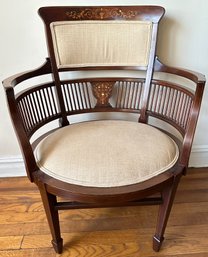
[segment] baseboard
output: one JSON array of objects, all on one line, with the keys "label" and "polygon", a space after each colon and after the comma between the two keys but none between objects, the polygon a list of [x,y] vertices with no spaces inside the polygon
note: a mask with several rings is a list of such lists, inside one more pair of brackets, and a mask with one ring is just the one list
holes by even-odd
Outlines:
[{"label": "baseboard", "polygon": [[[0,177],[11,177],[26,176],[26,173],[22,157],[20,156],[3,156],[5,157],[0,157]],[[192,149],[189,165],[191,167],[208,167],[208,145],[194,145]]]},{"label": "baseboard", "polygon": [[192,150],[189,163],[189,167],[208,167],[208,145],[194,145],[192,148]]},{"label": "baseboard", "polygon": [[20,156],[3,156],[5,157],[0,157],[0,177],[11,177],[26,176],[26,173],[23,161],[23,158]]}]

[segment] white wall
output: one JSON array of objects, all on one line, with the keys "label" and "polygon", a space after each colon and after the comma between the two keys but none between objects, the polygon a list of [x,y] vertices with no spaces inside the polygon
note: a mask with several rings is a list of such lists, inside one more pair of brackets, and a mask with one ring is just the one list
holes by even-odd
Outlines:
[{"label": "white wall", "polygon": [[[1,5],[0,12],[0,29],[1,33],[0,48],[0,80],[16,73],[37,67],[43,62],[47,54],[43,24],[37,13],[38,8],[42,6],[53,5],[146,5],[150,4],[163,6],[166,10],[166,14],[161,24],[159,33],[158,54],[161,60],[167,64],[186,68],[198,71],[208,76],[208,0],[156,0],[152,1],[148,0],[143,1],[135,0],[101,0],[97,1],[93,0],[73,0],[67,1],[59,0],[31,0],[27,1],[23,0],[0,0]],[[0,175],[9,175],[11,168],[16,167],[18,169],[22,164],[19,148],[11,124],[6,105],[3,88],[0,87],[0,166]],[[206,89],[199,122],[195,138],[191,162],[191,166],[208,166],[208,139],[207,135],[208,127],[208,117],[207,113],[208,107],[208,94]]]}]

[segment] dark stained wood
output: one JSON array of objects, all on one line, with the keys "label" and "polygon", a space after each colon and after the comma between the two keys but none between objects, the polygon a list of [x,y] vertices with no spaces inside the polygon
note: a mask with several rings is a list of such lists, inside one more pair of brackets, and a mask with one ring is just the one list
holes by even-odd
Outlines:
[{"label": "dark stained wood", "polygon": [[[21,147],[25,162],[28,178],[38,186],[42,197],[44,207],[52,236],[52,243],[56,252],[62,253],[62,241],[60,233],[60,228],[67,233],[69,242],[65,246],[67,255],[74,256],[84,255],[88,251],[90,256],[94,250],[102,256],[106,253],[111,256],[112,248],[117,256],[133,256],[143,249],[142,242],[148,249],[143,256],[155,256],[150,247],[150,242],[146,243],[145,238],[156,221],[151,214],[155,212],[155,207],[146,206],[142,212],[139,208],[141,217],[148,221],[149,226],[146,231],[142,224],[135,221],[134,225],[144,228],[139,235],[133,231],[134,237],[138,239],[133,242],[126,239],[131,237],[132,231],[128,230],[128,221],[121,215],[125,229],[119,238],[116,231],[105,233],[104,237],[106,241],[112,233],[116,238],[109,249],[98,232],[93,238],[100,237],[96,246],[89,242],[90,238],[83,240],[87,245],[78,249],[76,245],[77,241],[75,236],[75,246],[72,232],[66,226],[69,215],[60,211],[61,221],[59,225],[58,210],[85,207],[102,207],[124,205],[133,205],[139,202],[150,203],[155,199],[160,206],[153,247],[156,252],[160,249],[174,197],[181,175],[186,173],[192,144],[200,108],[205,81],[204,76],[198,73],[181,69],[165,66],[155,55],[158,25],[164,13],[164,8],[157,6],[100,6],[98,7],[46,7],[39,10],[40,15],[44,21],[49,53],[49,57],[43,65],[38,69],[13,76],[3,82],[5,89],[12,121]],[[68,117],[77,114],[101,112],[112,112],[137,113],[139,122],[148,123],[150,116],[172,125],[182,136],[179,161],[169,170],[153,178],[143,182],[128,186],[108,188],[84,187],[70,184],[57,180],[43,173],[37,166],[33,152],[35,145],[45,136],[41,134],[33,145],[30,140],[34,133],[51,121],[57,120],[57,128],[69,125]],[[149,60],[147,67],[116,67],[98,67],[66,68],[58,69],[53,46],[50,23],[55,21],[80,20],[90,20],[147,20],[152,22],[152,30]],[[41,223],[45,221],[36,193],[36,189],[31,185],[32,193],[28,187],[26,191],[31,193],[24,195],[14,195],[4,187],[0,197],[10,215],[6,218],[1,215],[2,227],[9,224],[6,234],[11,237],[12,223],[19,234],[14,240],[16,248],[22,248],[18,256],[26,256],[28,253],[27,249],[35,247],[41,243],[44,248],[50,247],[47,227],[43,226],[43,230],[48,235],[39,235]],[[141,78],[94,78],[67,80],[61,80],[59,71],[86,70],[140,70],[146,74]],[[184,85],[179,85],[169,81],[151,79],[155,71],[173,74],[189,79],[195,83],[195,91],[188,90]],[[15,93],[21,83],[31,78],[51,73],[52,80]],[[190,189],[181,189],[179,184],[178,194],[176,199],[179,205],[182,198],[189,202]],[[27,212],[23,221],[19,214],[13,215],[17,202],[20,201],[22,210]],[[25,222],[33,223],[35,219],[38,227],[32,226],[34,234],[29,235],[28,227]],[[185,221],[188,222],[193,221],[193,216],[189,219],[178,219],[174,224],[178,225]],[[207,188],[196,191],[196,200],[203,195]],[[17,222],[21,223],[26,236],[21,238],[21,228],[17,229]],[[170,242],[170,247],[177,255],[177,246]],[[162,197],[162,201],[154,198],[154,195],[159,193]],[[111,224],[115,229],[118,225],[115,218]],[[102,231],[106,229],[107,223],[103,223]],[[80,235],[85,238],[85,232],[80,231]],[[96,225],[89,218],[89,224]],[[125,244],[120,240],[125,237]],[[152,196],[151,200],[143,200]],[[82,212],[77,210],[74,215]],[[197,227],[201,225],[198,219]],[[6,255],[13,254],[7,251]],[[45,134],[52,133],[54,129]],[[166,253],[170,255],[169,249]],[[206,248],[203,244],[202,249]]]},{"label": "dark stained wood", "polygon": [[142,6],[93,6],[80,7],[78,6],[66,6],[52,7],[54,6],[48,7],[43,7],[39,9],[39,14],[47,25],[54,21],[73,20],[128,20],[144,20],[144,21],[148,20],[153,22],[158,23],[164,14],[165,11],[163,7],[159,6],[147,6]]}]

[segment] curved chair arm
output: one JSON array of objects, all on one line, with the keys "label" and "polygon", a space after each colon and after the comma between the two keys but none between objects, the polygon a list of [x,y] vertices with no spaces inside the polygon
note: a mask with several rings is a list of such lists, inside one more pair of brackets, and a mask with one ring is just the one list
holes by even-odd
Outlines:
[{"label": "curved chair arm", "polygon": [[33,182],[33,177],[32,173],[38,170],[31,145],[28,137],[23,126],[16,102],[15,94],[14,91],[14,87],[18,84],[25,80],[38,76],[46,74],[51,73],[51,68],[50,59],[46,57],[46,62],[41,66],[38,68],[33,70],[20,73],[13,76],[9,77],[2,82],[4,87],[7,99],[8,107],[10,110],[11,119],[13,123],[13,126],[17,135],[18,135],[19,142],[24,158],[26,166],[27,175],[31,182],[32,180]]},{"label": "curved chair arm", "polygon": [[26,71],[9,77],[2,82],[5,89],[6,90],[14,87],[18,84],[25,80],[38,76],[51,73],[52,72],[51,67],[51,63],[49,58],[46,58],[46,60],[40,67],[33,70]]},{"label": "curved chair arm", "polygon": [[199,114],[200,107],[201,105],[202,99],[205,83],[205,81],[201,82],[201,81],[197,83],[193,101],[192,110],[189,119],[188,124],[184,138],[183,143],[182,151],[181,156],[182,156],[181,161],[180,159],[182,165],[184,165],[187,169],[188,165],[189,159],[195,131]]},{"label": "curved chair arm", "polygon": [[158,57],[156,57],[155,62],[154,71],[159,72],[163,72],[180,76],[188,79],[198,84],[199,83],[205,83],[206,80],[204,75],[200,73],[194,71],[183,69],[176,67],[174,67],[168,66],[164,64],[160,61]]},{"label": "curved chair arm", "polygon": [[13,125],[13,127],[17,135],[17,136],[22,153],[24,158],[26,169],[27,175],[31,182],[33,182],[33,177],[32,173],[38,170],[35,159],[29,139],[26,133],[22,123],[22,120],[19,113],[16,103],[13,87],[8,88],[8,86],[5,90],[6,92],[8,107],[10,111],[10,114]]},{"label": "curved chair arm", "polygon": [[204,75],[200,73],[194,71],[173,67],[167,66],[164,64],[156,57],[154,71],[159,72],[163,72],[180,76],[188,79],[192,81],[196,84],[196,89],[195,89],[193,101],[192,108],[189,118],[183,141],[183,143],[181,155],[181,159],[180,161],[181,165],[187,168],[188,166],[189,158],[193,141],[195,131],[199,113],[200,108],[203,94],[203,92],[206,80]]}]

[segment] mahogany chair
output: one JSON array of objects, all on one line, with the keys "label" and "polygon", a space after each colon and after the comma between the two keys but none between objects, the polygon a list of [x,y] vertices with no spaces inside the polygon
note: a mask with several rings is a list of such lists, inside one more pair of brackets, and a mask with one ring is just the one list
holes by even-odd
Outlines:
[{"label": "mahogany chair", "polygon": [[[28,178],[37,185],[40,191],[52,236],[52,244],[56,252],[61,253],[63,249],[63,242],[60,232],[58,211],[67,209],[152,204],[160,205],[155,235],[153,237],[153,249],[158,252],[164,239],[164,233],[178,184],[182,175],[186,173],[205,82],[204,76],[198,73],[182,69],[169,67],[161,63],[155,53],[157,40],[158,24],[165,12],[164,8],[157,6],[105,6],[103,7],[44,7],[39,9],[39,13],[45,24],[49,56],[40,68],[13,76],[3,82],[14,127],[20,144],[26,167]],[[31,78],[44,77],[45,82],[34,82]]]}]

